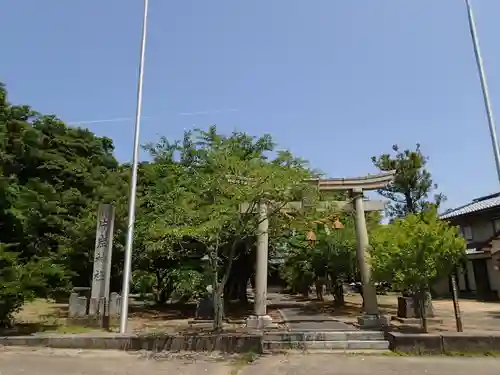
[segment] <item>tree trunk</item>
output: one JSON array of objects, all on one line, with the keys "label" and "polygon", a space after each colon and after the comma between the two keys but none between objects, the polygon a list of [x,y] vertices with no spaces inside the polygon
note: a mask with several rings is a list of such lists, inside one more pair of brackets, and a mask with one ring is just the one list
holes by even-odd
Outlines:
[{"label": "tree trunk", "polygon": [[214,295],[214,331],[219,332],[223,331],[223,301],[222,297],[219,293],[215,292]]},{"label": "tree trunk", "polygon": [[248,278],[246,278],[244,282],[240,282],[238,285],[237,292],[238,295],[237,296],[238,300],[243,304],[249,304],[247,292]]},{"label": "tree trunk", "polygon": [[223,330],[223,302],[222,295],[223,293],[230,274],[233,261],[236,250],[240,242],[236,239],[232,244],[229,252],[227,262],[222,279],[220,283],[218,281],[218,253],[219,249],[216,245],[214,260],[214,295],[214,331],[219,332]]},{"label": "tree trunk", "polygon": [[230,277],[224,288],[224,303],[228,303],[237,299],[236,286],[237,281],[232,277]]},{"label": "tree trunk", "polygon": [[425,295],[424,297],[420,299],[421,318],[421,325],[423,333],[428,333],[428,323],[427,316],[425,312],[425,305],[426,301],[425,300]]},{"label": "tree trunk", "polygon": [[155,274],[156,278],[156,290],[154,294],[155,298],[155,302],[160,305],[165,304],[168,299],[166,291],[163,287],[162,285],[163,281],[163,276],[160,271],[157,270]]},{"label": "tree trunk", "polygon": [[317,278],[315,281],[315,285],[317,298],[319,301],[324,301],[323,294],[323,283],[321,278]]},{"label": "tree trunk", "polygon": [[338,279],[334,279],[333,283],[334,285],[333,296],[334,294],[334,305],[340,307],[345,305],[344,291],[343,284]]},{"label": "tree trunk", "polygon": [[300,285],[299,286],[299,293],[303,296],[307,298],[309,297],[310,287],[309,285],[304,282]]},{"label": "tree trunk", "polygon": [[[213,325],[214,331],[218,332],[222,331],[223,327],[223,314],[222,306],[223,302],[222,295],[222,291],[220,287],[220,283],[216,281],[215,282],[213,294],[214,312],[214,318]],[[217,277],[218,272],[215,276]]]},{"label": "tree trunk", "polygon": [[427,307],[428,301],[428,295],[426,290],[424,288],[424,290],[417,292],[415,296],[416,296],[416,304],[415,304],[418,310],[416,311],[417,315],[420,319],[422,332],[424,333],[428,333]]},{"label": "tree trunk", "polygon": [[163,288],[159,290],[157,294],[158,294],[157,299],[157,303],[161,305],[166,304],[169,298],[170,292]]},{"label": "tree trunk", "polygon": [[233,272],[227,283],[224,290],[224,299],[226,302],[233,301],[237,301],[243,304],[247,304],[248,302],[247,289],[249,276],[235,275]]}]

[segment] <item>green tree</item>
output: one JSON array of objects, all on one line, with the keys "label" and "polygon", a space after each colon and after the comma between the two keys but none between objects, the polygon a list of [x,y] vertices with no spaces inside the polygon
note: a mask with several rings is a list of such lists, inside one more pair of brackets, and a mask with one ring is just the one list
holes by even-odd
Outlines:
[{"label": "green tree", "polygon": [[403,219],[397,219],[389,225],[383,225],[373,232],[371,238],[371,261],[373,266],[374,276],[378,281],[388,281],[400,290],[405,290],[415,295],[418,308],[417,313],[421,317],[423,330],[427,332],[427,323],[425,311],[427,300],[428,291],[435,280],[442,275],[447,275],[459,265],[465,255],[466,243],[459,233],[456,227],[450,226],[447,222],[440,220],[435,210],[429,210],[419,214],[409,214]]},{"label": "green tree", "polygon": [[294,199],[296,191],[304,188],[304,179],[310,175],[301,163],[282,153],[272,162],[267,161],[264,152],[269,150],[272,145],[271,137],[267,136],[255,139],[243,133],[234,133],[229,137],[218,136],[212,129],[208,132],[201,134],[203,155],[205,163],[203,177],[199,182],[201,203],[198,209],[201,225],[195,236],[207,246],[216,272],[222,249],[227,248],[223,257],[225,265],[221,277],[215,277],[216,282],[214,286],[216,305],[216,328],[220,327],[221,317],[220,299],[231,271],[236,252],[241,247],[248,248],[247,239],[254,237],[261,219],[255,214],[261,202],[268,204],[268,218],[278,214],[283,206]]},{"label": "green tree", "polygon": [[324,260],[326,258],[326,269],[329,277],[332,283],[335,304],[339,306],[344,305],[343,285],[345,281],[355,279],[357,271],[356,254],[356,238],[354,221],[351,215],[344,215],[340,218],[344,228],[338,229],[333,228],[323,232],[319,237],[319,245],[322,251]]},{"label": "green tree", "polygon": [[19,310],[25,302],[31,300],[41,291],[45,290],[47,281],[47,275],[52,272],[49,264],[40,262],[35,260],[26,262],[18,260],[19,254],[18,252],[9,251],[9,247],[0,243],[0,327],[6,327],[11,325],[13,314]]},{"label": "green tree", "polygon": [[[316,291],[321,301],[322,297],[321,288],[328,279],[332,282],[335,305],[344,305],[343,282],[354,279],[357,271],[356,262],[356,241],[354,223],[350,215],[333,215],[326,216],[323,212],[322,219],[312,221],[312,225],[307,225],[290,237],[285,255],[285,263],[282,272],[285,279],[293,291],[306,294],[311,284],[316,282]],[[307,240],[306,230],[313,233],[315,238],[312,242]]]},{"label": "green tree", "polygon": [[314,267],[314,262],[312,260],[313,249],[307,238],[306,232],[298,232],[294,231],[290,236],[288,243],[285,246],[283,253],[284,262],[280,270],[281,276],[285,281],[288,291],[293,294],[299,293],[307,297],[309,294],[310,287],[317,277],[317,273]]},{"label": "green tree", "polygon": [[150,288],[154,293],[156,302],[160,304],[166,303],[170,298],[176,295],[182,299],[188,299],[199,294],[203,286],[203,268],[201,260],[205,254],[204,248],[185,235],[183,228],[192,225],[191,208],[195,206],[197,198],[187,178],[186,171],[186,166],[174,157],[176,152],[182,150],[177,142],[172,144],[163,138],[158,144],[146,146],[153,158],[153,162],[143,164],[140,171],[141,183],[138,194],[139,202],[134,259],[135,279],[146,288]]},{"label": "green tree", "polygon": [[421,149],[418,143],[415,150],[400,150],[399,146],[393,145],[392,149],[393,153],[387,153],[383,154],[378,157],[372,157],[372,161],[376,167],[382,171],[395,171],[395,179],[386,187],[377,191],[383,196],[391,201],[388,209],[388,213],[391,218],[400,218],[412,213],[416,213],[421,212],[431,207],[438,207],[445,199],[444,194],[433,192],[439,187],[433,182],[431,174],[426,168],[428,162],[428,158],[422,154]]},{"label": "green tree", "polygon": [[17,253],[7,251],[6,246],[1,244],[0,245],[0,322],[0,327],[8,326],[11,322],[12,314],[18,310],[26,300],[30,298],[32,294],[32,290],[24,285],[25,278],[21,273],[24,269],[18,266]]},{"label": "green tree", "polygon": [[214,126],[207,131],[198,130],[186,134],[183,144],[180,160],[185,169],[184,179],[185,189],[181,205],[188,220],[184,225],[157,227],[158,236],[162,238],[191,238],[203,245],[207,252],[212,267],[214,283],[213,287],[216,310],[215,328],[220,330],[222,322],[222,305],[221,297],[231,273],[233,263],[237,255],[246,254],[250,251],[259,221],[255,213],[260,201],[266,201],[269,205],[269,218],[279,212],[281,207],[292,198],[296,191],[302,187],[303,180],[310,175],[302,163],[281,152],[276,159],[269,161],[266,156],[266,152],[271,151],[274,146],[269,136],[255,138],[243,133],[236,132],[227,137],[218,133]]},{"label": "green tree", "polygon": [[110,287],[111,291],[121,291],[122,280],[124,249],[125,240],[128,196],[128,180],[130,173],[128,166],[122,166],[115,170],[109,170],[105,175],[101,176],[102,185],[95,191],[95,195],[74,218],[71,225],[68,225],[58,239],[59,248],[58,252],[66,274],[70,279],[72,286],[91,286],[92,280],[97,214],[99,203],[105,203],[112,204],[115,208],[114,236]]},{"label": "green tree", "polygon": [[[45,274],[47,282],[41,284],[48,286],[42,294],[48,294],[56,290],[63,288],[80,276],[81,268],[73,272],[66,271],[79,263],[70,257],[77,252],[81,254],[90,252],[86,246],[76,250],[69,238],[81,238],[86,236],[82,233],[74,234],[74,229],[81,226],[82,219],[89,215],[110,190],[110,174],[117,170],[118,164],[113,155],[113,145],[110,139],[97,137],[86,129],[68,127],[54,116],[44,116],[34,111],[28,106],[10,104],[7,99],[7,92],[4,86],[0,84],[0,166],[2,182],[0,184],[0,215],[1,221],[0,242],[9,245],[9,251],[17,254],[16,259],[20,264],[34,262],[43,270],[51,270]],[[43,263],[51,267],[42,267]]]}]

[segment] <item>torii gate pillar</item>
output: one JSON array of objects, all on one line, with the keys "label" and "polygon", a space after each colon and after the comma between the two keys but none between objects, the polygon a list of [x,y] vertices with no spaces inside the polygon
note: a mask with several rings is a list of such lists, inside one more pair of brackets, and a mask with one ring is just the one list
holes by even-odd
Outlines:
[{"label": "torii gate pillar", "polygon": [[364,307],[364,315],[358,318],[358,324],[364,328],[374,328],[382,325],[386,325],[384,321],[380,319],[375,285],[373,284],[371,276],[371,267],[369,259],[369,242],[363,200],[363,191],[359,188],[354,188],[351,192],[354,201],[355,221],[355,228],[357,243],[356,255],[362,283]]},{"label": "torii gate pillar", "polygon": [[266,202],[260,202],[258,207],[259,221],[257,233],[256,260],[255,292],[254,301],[254,315],[248,318],[247,322],[247,326],[251,328],[258,329],[268,328],[273,325],[272,318],[267,313],[267,292],[268,270],[268,228],[269,224],[267,215],[268,213],[268,208]]}]

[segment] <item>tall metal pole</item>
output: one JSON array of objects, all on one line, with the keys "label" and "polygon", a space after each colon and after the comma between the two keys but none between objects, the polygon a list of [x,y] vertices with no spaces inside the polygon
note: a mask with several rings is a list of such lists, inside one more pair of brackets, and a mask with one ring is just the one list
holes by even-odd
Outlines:
[{"label": "tall metal pole", "polygon": [[135,122],[135,129],[133,155],[128,213],[128,220],[125,253],[122,292],[122,299],[120,321],[120,333],[125,333],[127,329],[130,281],[132,256],[133,234],[135,218],[136,193],[137,181],[137,172],[140,141],[140,130],[142,107],[142,97],[146,41],[147,35],[147,25],[149,0],[144,0],[144,7],[140,56],[138,84],[137,91],[137,102]]},{"label": "tall metal pole", "polygon": [[480,78],[484,101],[489,127],[491,140],[496,164],[497,176],[500,183],[500,152],[497,138],[495,122],[494,121],[493,113],[488,90],[481,53],[478,40],[476,27],[472,9],[469,0],[465,0],[468,16],[469,26],[474,48],[475,57]]}]

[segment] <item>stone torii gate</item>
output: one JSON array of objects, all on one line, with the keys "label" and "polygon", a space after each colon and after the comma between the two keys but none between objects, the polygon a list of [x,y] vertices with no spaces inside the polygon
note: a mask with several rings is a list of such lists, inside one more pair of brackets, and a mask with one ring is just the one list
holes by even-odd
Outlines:
[{"label": "stone torii gate", "polygon": [[[371,279],[371,267],[368,260],[368,247],[369,243],[365,215],[365,211],[382,211],[386,204],[382,201],[364,200],[363,192],[383,188],[394,180],[395,170],[384,173],[354,178],[314,179],[308,181],[317,186],[320,191],[349,191],[353,204],[349,201],[331,202],[320,202],[320,209],[336,208],[343,211],[355,211],[355,227],[357,242],[357,249],[356,254],[361,277],[364,302],[364,314],[358,318],[359,325],[363,328],[376,328],[385,323],[379,315],[376,291]],[[267,315],[267,289],[268,267],[268,220],[267,216],[268,208],[266,203],[262,202],[258,205],[259,223],[257,234],[257,253],[255,285],[254,315],[248,318],[247,323],[248,327],[261,329],[272,325],[272,318]],[[291,202],[284,207],[286,211],[303,207],[303,202]],[[243,206],[241,212],[245,212]]]}]

